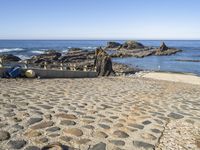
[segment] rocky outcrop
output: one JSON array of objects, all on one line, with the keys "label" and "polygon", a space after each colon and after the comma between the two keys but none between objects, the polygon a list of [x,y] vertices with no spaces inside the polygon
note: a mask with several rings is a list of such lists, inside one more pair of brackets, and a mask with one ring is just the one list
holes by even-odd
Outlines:
[{"label": "rocky outcrop", "polygon": [[17,62],[21,60],[20,58],[11,54],[2,54],[1,56],[0,54],[0,59],[4,62]]},{"label": "rocky outcrop", "polygon": [[155,55],[159,56],[168,55],[172,55],[178,53],[176,52],[180,52],[183,51],[175,48],[171,48],[167,47],[165,43],[163,41],[161,45],[157,50],[156,49]]},{"label": "rocky outcrop", "polygon": [[108,42],[106,48],[107,49],[115,49],[116,50],[121,48],[122,44],[119,44],[121,43],[110,41],[112,42]]},{"label": "rocky outcrop", "polygon": [[95,55],[95,52],[94,51],[80,50],[77,50],[73,51],[69,51],[65,54],[58,60],[61,62],[66,62],[64,63],[69,62],[80,62],[88,60],[90,60],[94,59]]},{"label": "rocky outcrop", "polygon": [[36,64],[45,62],[49,63],[57,61],[62,54],[53,50],[49,51],[47,51],[43,54],[35,56],[34,56],[30,59],[27,61],[30,63],[36,63]]},{"label": "rocky outcrop", "polygon": [[142,44],[138,42],[134,41],[127,41],[122,45],[121,49],[131,50],[136,49],[142,49],[146,47]]},{"label": "rocky outcrop", "polygon": [[110,56],[101,48],[97,48],[96,52],[95,53],[95,60],[94,64],[96,68],[96,70],[98,74],[98,76],[108,76],[112,74],[114,74],[114,72],[112,66],[112,61]]},{"label": "rocky outcrop", "polygon": [[165,51],[169,49],[163,41],[159,49],[157,50],[161,51]]}]

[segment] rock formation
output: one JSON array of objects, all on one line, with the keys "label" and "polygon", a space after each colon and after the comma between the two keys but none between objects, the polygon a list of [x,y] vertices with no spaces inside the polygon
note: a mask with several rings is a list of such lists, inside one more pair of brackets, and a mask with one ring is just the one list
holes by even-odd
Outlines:
[{"label": "rock formation", "polygon": [[169,49],[163,41],[159,49],[161,51],[165,51]]},{"label": "rock formation", "polygon": [[112,61],[110,56],[101,48],[97,48],[96,52],[95,53],[95,60],[94,64],[96,68],[96,70],[98,74],[98,76],[108,76],[112,74],[114,74],[114,72],[112,66]]},{"label": "rock formation", "polygon": [[122,44],[119,44],[121,43],[110,41],[112,42],[108,42],[106,48],[107,49],[116,49],[116,50],[120,48],[121,48]]},{"label": "rock formation", "polygon": [[142,49],[146,47],[142,44],[138,42],[134,41],[127,41],[122,45],[121,49],[129,50],[138,49]]},{"label": "rock formation", "polygon": [[50,63],[58,60],[58,59],[62,54],[53,50],[49,50],[51,51],[46,51],[45,53],[40,55],[34,56],[30,59],[27,61],[30,63],[37,63],[35,64],[46,62]]},{"label": "rock formation", "polygon": [[0,59],[4,62],[17,62],[21,60],[20,58],[11,54],[2,54],[1,56],[0,54]]}]

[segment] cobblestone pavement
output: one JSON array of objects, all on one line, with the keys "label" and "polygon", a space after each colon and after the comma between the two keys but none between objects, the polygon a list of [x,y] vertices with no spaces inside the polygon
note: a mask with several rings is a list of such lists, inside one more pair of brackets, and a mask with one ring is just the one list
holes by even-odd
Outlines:
[{"label": "cobblestone pavement", "polygon": [[15,80],[0,79],[0,149],[5,150],[19,149],[30,150],[49,149],[53,147],[58,150],[61,147],[72,150],[131,150],[144,149],[173,150],[200,149],[200,86],[180,83],[176,83],[135,77],[114,77],[112,78],[80,79],[57,79],[51,80],[47,79],[43,80],[25,80],[21,79]]}]

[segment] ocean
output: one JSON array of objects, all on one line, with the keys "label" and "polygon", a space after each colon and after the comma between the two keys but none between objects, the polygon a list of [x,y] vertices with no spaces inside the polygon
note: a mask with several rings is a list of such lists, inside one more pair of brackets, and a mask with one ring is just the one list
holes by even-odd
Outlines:
[{"label": "ocean", "polygon": [[[177,72],[191,73],[195,74],[200,75],[200,62],[182,61],[175,61],[178,59],[200,61],[200,41],[183,41],[167,40],[165,42],[168,47],[172,47],[184,50],[183,51],[174,55],[168,56],[153,56],[142,58],[132,58],[134,57],[126,58],[116,58],[112,61],[121,63],[140,68],[146,70],[164,71]],[[108,41],[104,40],[0,40],[0,54],[7,53],[16,55],[23,59],[29,58],[34,55],[42,54],[47,50],[55,50],[63,52],[67,52],[69,48],[77,47],[89,50],[94,50],[100,46],[106,46]],[[156,40],[140,40],[140,42],[146,46],[151,46],[158,47],[162,41]],[[116,41],[122,43],[125,41]]]}]

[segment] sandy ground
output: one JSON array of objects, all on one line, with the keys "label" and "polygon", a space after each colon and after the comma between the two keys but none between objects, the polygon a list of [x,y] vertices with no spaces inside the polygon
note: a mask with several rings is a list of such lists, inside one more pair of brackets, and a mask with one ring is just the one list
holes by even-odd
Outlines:
[{"label": "sandy ground", "polygon": [[161,81],[139,77],[111,77],[109,78],[79,79],[36,79],[32,80],[16,79],[0,79],[0,149],[5,150],[19,149],[30,150],[38,150],[45,146],[59,142],[58,147],[62,145],[67,147],[71,150],[75,149],[86,150],[130,150],[145,149],[168,150],[195,150],[200,149],[200,86],[198,85],[174,82]]},{"label": "sandy ground", "polygon": [[200,77],[188,74],[182,74],[174,73],[170,73],[154,72],[149,72],[151,73],[147,73],[143,75],[143,77],[148,78],[150,78],[160,80],[170,81],[175,82],[179,82],[193,84],[200,85]]}]

